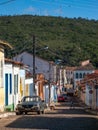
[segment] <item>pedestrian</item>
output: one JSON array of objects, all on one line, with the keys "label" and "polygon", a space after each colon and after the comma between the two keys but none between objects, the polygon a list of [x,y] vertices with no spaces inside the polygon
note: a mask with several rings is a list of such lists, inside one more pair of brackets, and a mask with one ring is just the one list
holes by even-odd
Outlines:
[{"label": "pedestrian", "polygon": [[73,107],[73,100],[71,99],[70,105],[70,109],[74,108]]}]

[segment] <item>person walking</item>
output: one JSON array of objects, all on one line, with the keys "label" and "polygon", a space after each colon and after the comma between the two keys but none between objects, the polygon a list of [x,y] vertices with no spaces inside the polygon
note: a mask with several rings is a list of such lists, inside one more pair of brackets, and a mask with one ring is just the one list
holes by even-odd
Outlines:
[{"label": "person walking", "polygon": [[73,109],[73,100],[71,99],[70,105],[70,109]]}]

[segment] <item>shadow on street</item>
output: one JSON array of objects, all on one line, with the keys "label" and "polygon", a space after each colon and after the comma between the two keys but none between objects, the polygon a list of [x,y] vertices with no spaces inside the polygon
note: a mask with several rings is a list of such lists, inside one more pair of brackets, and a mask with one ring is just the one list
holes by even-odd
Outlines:
[{"label": "shadow on street", "polygon": [[50,117],[36,116],[34,117],[30,116],[26,115],[28,116],[23,116],[19,118],[13,122],[6,126],[6,128],[11,128],[26,129],[39,129],[46,130],[44,129],[51,130],[90,130],[95,129],[93,130],[98,130],[98,120],[94,119],[96,118],[84,117],[70,117],[72,116],[66,117],[68,116],[62,117]]}]

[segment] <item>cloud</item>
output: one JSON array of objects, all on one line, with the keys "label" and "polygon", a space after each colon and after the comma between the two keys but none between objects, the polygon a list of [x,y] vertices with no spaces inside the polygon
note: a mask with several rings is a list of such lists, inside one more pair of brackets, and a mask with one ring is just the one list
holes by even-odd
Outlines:
[{"label": "cloud", "polygon": [[31,6],[25,9],[24,10],[25,13],[35,13],[36,12],[36,8],[35,8]]},{"label": "cloud", "polygon": [[54,13],[58,14],[59,16],[62,12],[60,8],[59,8],[55,10],[54,9]]},{"label": "cloud", "polygon": [[46,16],[50,15],[48,13],[48,10],[44,10],[44,15]]}]

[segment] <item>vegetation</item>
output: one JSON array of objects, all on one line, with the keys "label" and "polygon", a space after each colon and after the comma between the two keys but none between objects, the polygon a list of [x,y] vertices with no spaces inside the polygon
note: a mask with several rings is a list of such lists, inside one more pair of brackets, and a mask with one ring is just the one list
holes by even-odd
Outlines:
[{"label": "vegetation", "polygon": [[[52,60],[55,61],[55,59],[62,59],[64,64],[67,65],[72,66],[76,66],[80,63],[79,62],[83,60],[90,59],[93,64],[97,69],[98,65],[98,21],[94,20],[90,20],[79,18],[72,18],[74,19],[68,18],[44,16],[20,15],[22,16],[1,16],[0,19],[0,39],[8,42],[11,43],[14,48],[14,54],[18,54],[24,51],[28,51],[28,52],[32,53],[33,34],[36,38],[35,45],[36,43],[36,50],[47,45],[50,49],[46,51],[40,51],[36,54],[48,60]],[[6,56],[11,57],[12,55],[11,51],[6,50]]]}]

